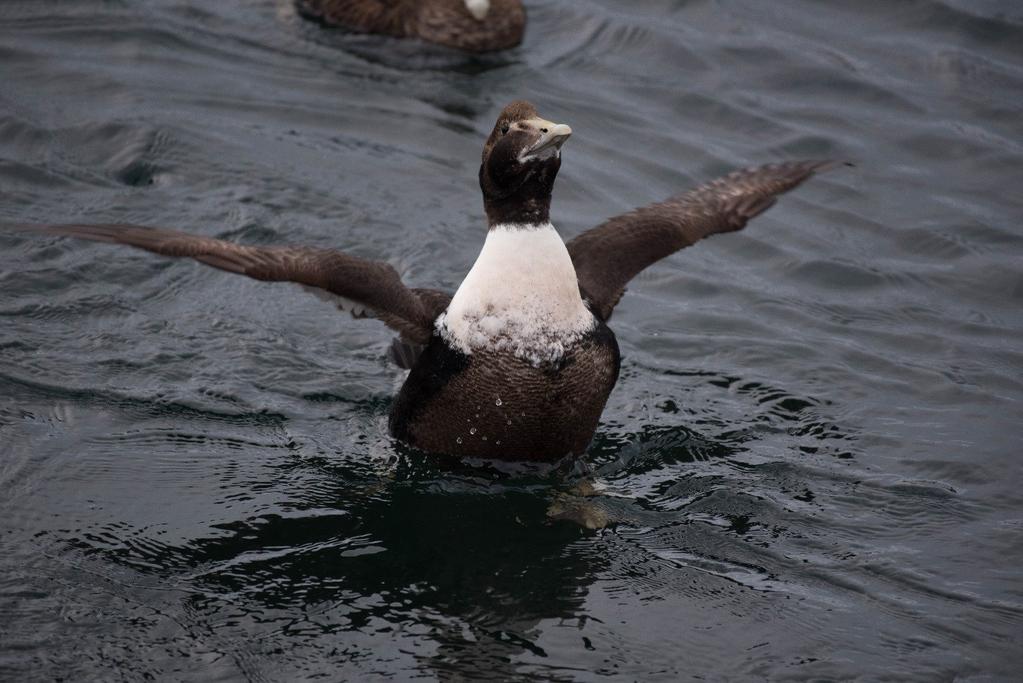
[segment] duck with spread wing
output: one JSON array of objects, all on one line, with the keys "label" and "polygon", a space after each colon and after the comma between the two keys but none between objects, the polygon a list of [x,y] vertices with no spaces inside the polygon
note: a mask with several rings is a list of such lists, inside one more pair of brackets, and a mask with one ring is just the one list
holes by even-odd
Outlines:
[{"label": "duck with spread wing", "polygon": [[738,230],[775,203],[778,196],[834,164],[826,161],[786,162],[742,170],[607,221],[565,242],[550,221],[551,192],[561,164],[561,148],[572,133],[569,126],[544,120],[529,102],[517,101],[504,108],[484,145],[479,180],[489,227],[480,255],[455,293],[406,286],[392,266],[334,250],[292,246],[252,246],[160,228],[123,224],[8,224],[17,228],[132,246],[166,256],[191,258],[213,267],[265,281],[290,282],[334,299],[340,307],[358,317],[375,317],[398,333],[389,355],[409,373],[391,408],[389,426],[394,437],[428,452],[513,461],[551,461],[586,450],[619,374],[620,352],[608,322],[629,281],[647,266],[710,235]]}]

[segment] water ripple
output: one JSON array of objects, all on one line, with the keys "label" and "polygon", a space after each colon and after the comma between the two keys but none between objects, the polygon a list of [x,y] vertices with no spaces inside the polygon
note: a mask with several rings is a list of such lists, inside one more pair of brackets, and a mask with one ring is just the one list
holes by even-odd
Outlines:
[{"label": "water ripple", "polygon": [[131,251],[22,234],[0,234],[0,526],[5,547],[0,574],[0,678],[122,676],[193,679],[395,678],[580,680],[1013,678],[1023,605],[1013,568],[1021,561],[1018,437],[1023,380],[1020,194],[1023,12],[996,0],[732,3],[529,0],[530,25],[524,46],[498,55],[467,56],[417,43],[324,29],[298,18],[287,1],[103,3],[0,3],[0,218],[13,221],[120,220],[169,226],[247,243],[331,246],[392,262],[413,285],[455,287],[478,253],[485,226],[477,189],[479,146],[504,102],[525,96],[576,131],[564,154],[552,216],[567,237],[614,215],[741,166],[800,156],[849,159],[858,167],[814,179],[738,234],[715,238],[661,262],[633,281],[612,322],[624,353],[622,375],[585,462],[540,468],[440,461],[413,452],[387,437],[386,414],[401,377],[385,361],[390,332],[373,321],[353,321],[301,293]]}]

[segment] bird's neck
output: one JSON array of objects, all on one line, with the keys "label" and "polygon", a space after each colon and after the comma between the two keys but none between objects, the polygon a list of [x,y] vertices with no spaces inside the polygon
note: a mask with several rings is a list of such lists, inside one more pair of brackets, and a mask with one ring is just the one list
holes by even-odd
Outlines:
[{"label": "bird's neck", "polygon": [[504,198],[485,198],[484,205],[490,229],[493,230],[499,226],[519,225],[550,226],[550,209],[551,197],[550,193],[531,193],[523,195],[517,194]]},{"label": "bird's neck", "polygon": [[576,273],[566,246],[554,226],[547,221],[491,224],[487,237],[474,265],[457,291],[451,305],[464,304],[463,310],[478,309],[482,312],[489,307],[513,307],[526,298],[533,298],[538,293],[541,307],[549,307],[542,301],[549,300],[551,306],[572,305],[581,300]]}]

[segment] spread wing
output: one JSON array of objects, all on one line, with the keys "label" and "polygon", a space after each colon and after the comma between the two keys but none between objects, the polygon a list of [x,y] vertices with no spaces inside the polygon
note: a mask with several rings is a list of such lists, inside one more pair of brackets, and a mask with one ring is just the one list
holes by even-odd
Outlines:
[{"label": "spread wing", "polygon": [[424,344],[430,339],[434,320],[446,307],[450,297],[435,290],[416,290],[406,287],[393,267],[386,263],[359,258],[334,250],[303,247],[269,247],[240,245],[227,241],[164,229],[126,224],[6,224],[10,227],[97,241],[128,245],[169,257],[188,257],[219,269],[266,281],[295,282],[333,301],[356,317],[378,317],[411,344]]},{"label": "spread wing", "polygon": [[710,235],[739,230],[751,219],[771,207],[779,195],[796,187],[815,173],[839,164],[828,161],[800,161],[767,165],[738,171],[705,184],[693,190],[613,218],[569,241],[567,247],[577,272],[581,292],[597,315],[606,321],[624,293],[627,283],[638,273],[655,262]]}]

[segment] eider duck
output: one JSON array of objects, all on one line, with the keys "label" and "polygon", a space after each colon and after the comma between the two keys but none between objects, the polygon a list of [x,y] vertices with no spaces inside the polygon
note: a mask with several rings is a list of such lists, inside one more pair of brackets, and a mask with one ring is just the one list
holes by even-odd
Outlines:
[{"label": "eider duck", "polygon": [[517,101],[504,108],[484,145],[479,177],[489,228],[479,256],[455,293],[406,286],[392,266],[334,250],[292,246],[250,246],[165,229],[125,224],[14,224],[9,226],[131,246],[166,256],[189,257],[213,267],[265,281],[287,281],[335,299],[340,308],[358,317],[376,317],[398,333],[389,355],[409,373],[390,410],[389,429],[394,437],[429,453],[517,461],[551,461],[585,452],[619,374],[620,356],[615,336],[607,324],[629,281],[647,266],[710,235],[738,230],[775,203],[778,195],[795,187],[833,162],[811,161],[784,162],[738,171],[692,190],[610,219],[564,243],[549,219],[552,189],[561,164],[561,149],[572,132],[570,126],[543,120],[530,102]]},{"label": "eider duck", "polygon": [[508,49],[521,44],[526,18],[521,0],[294,0],[299,14],[327,25],[344,27],[357,32],[382,34],[402,38],[416,38],[469,52],[480,53]]}]

